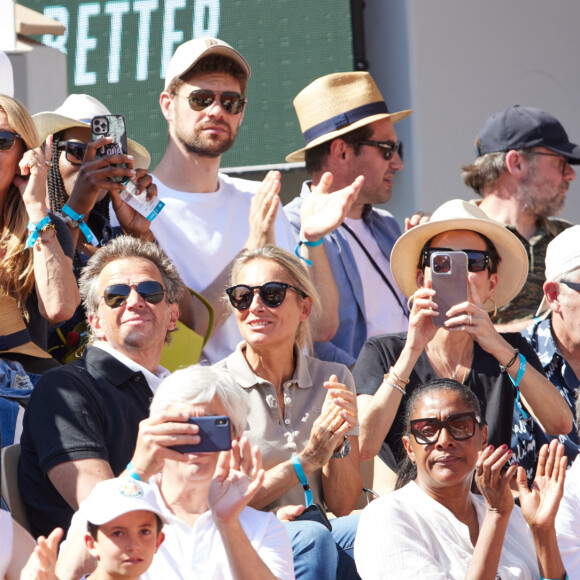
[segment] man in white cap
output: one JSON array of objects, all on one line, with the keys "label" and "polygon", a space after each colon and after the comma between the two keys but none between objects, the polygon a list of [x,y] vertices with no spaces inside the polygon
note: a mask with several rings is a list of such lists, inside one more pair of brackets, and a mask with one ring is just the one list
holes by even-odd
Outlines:
[{"label": "man in white cap", "polygon": [[349,185],[360,175],[365,178],[358,196],[338,228],[323,239],[339,293],[339,332],[328,342],[315,345],[316,355],[322,359],[340,362],[352,367],[366,339],[374,335],[406,331],[408,316],[405,300],[393,281],[390,269],[390,252],[401,231],[394,217],[389,212],[372,206],[387,202],[391,197],[394,175],[403,168],[400,152],[400,143],[393,125],[411,114],[411,110],[390,113],[380,91],[368,72],[334,73],[317,79],[300,92],[293,101],[306,143],[305,147],[288,155],[286,161],[304,161],[313,181],[304,182],[300,196],[284,208],[296,232],[304,225],[301,210],[315,187],[330,179],[332,184],[327,187],[331,197],[339,190]]},{"label": "man in white cap", "polygon": [[[545,261],[545,272],[546,280],[543,285],[544,297],[533,321],[522,333],[534,349],[548,378],[557,388],[575,417],[576,391],[579,385],[580,369],[580,226],[573,226],[558,235],[548,244]],[[547,435],[522,407],[515,407],[512,447],[515,452],[515,460],[526,469],[528,480],[532,481],[541,445],[555,438]],[[559,441],[564,444],[569,466],[580,451],[580,442],[576,420],[570,434],[558,436]]]},{"label": "man in white cap", "polygon": [[556,118],[540,109],[515,105],[495,114],[487,119],[476,140],[477,159],[470,165],[462,167],[462,176],[466,185],[478,193],[482,198],[476,202],[491,218],[502,223],[516,235],[527,249],[529,258],[529,270],[528,281],[521,293],[508,304],[498,310],[494,323],[504,325],[501,331],[519,331],[529,324],[542,297],[542,285],[544,281],[544,261],[547,245],[561,232],[572,225],[569,221],[550,217],[557,215],[564,206],[567,190],[577,174],[571,166],[580,163],[580,146],[570,142],[564,128]]},{"label": "man in white cap", "polygon": [[[243,56],[228,44],[218,39],[203,38],[189,41],[178,47],[168,66],[164,89],[160,97],[161,110],[168,123],[168,143],[164,156],[153,172],[159,195],[166,205],[164,210],[152,225],[152,230],[159,244],[175,262],[185,283],[208,299],[216,311],[216,321],[212,337],[204,350],[204,357],[213,363],[230,354],[241,339],[234,317],[230,315],[223,297],[228,281],[232,260],[244,249],[251,249],[271,243],[290,251],[294,250],[296,241],[286,217],[279,207],[280,173],[270,171],[262,183],[233,178],[219,172],[222,154],[234,144],[244,113],[250,68]],[[312,275],[326,307],[312,331],[316,337],[331,337],[337,329],[337,293],[323,247],[305,246],[302,250],[305,257],[313,262]],[[312,207],[308,237],[316,239],[327,227],[332,215],[319,207]],[[352,201],[355,191],[352,187],[344,196],[345,205]],[[205,310],[196,311],[197,321],[208,316]]]}]

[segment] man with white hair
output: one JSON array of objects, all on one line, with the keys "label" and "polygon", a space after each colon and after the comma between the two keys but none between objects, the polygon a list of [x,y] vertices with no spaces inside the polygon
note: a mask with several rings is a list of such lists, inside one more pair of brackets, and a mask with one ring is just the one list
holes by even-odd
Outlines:
[{"label": "man with white hair", "polygon": [[[543,285],[544,297],[533,321],[522,333],[535,350],[550,381],[556,386],[575,417],[576,391],[579,385],[580,369],[580,226],[576,225],[566,230],[553,239],[547,247],[545,262],[546,280]],[[512,439],[512,447],[515,452],[514,460],[525,468],[529,480],[533,477],[540,447],[554,438],[547,435],[529,415],[520,403],[514,407],[514,425]],[[565,452],[569,466],[580,451],[580,440],[578,434],[578,426],[575,419],[573,430],[568,434],[557,437],[565,447]]]}]

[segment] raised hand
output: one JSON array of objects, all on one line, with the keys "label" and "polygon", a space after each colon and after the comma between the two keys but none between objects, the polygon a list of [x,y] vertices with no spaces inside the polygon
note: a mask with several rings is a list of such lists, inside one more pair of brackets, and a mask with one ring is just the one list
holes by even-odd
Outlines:
[{"label": "raised hand", "polygon": [[63,535],[63,530],[60,528],[55,528],[50,535],[46,539],[43,535],[38,538],[38,544],[29,558],[21,573],[20,578],[30,580],[58,580],[55,571],[58,553],[58,548],[59,542]]},{"label": "raised hand", "polygon": [[[27,209],[31,206],[37,206],[41,213],[42,218],[46,213],[46,190],[47,168],[46,159],[42,147],[37,148],[25,151],[19,163],[19,167],[20,175],[14,175],[13,182],[19,190]],[[30,216],[30,220],[37,221],[34,216]],[[52,136],[50,136],[50,143],[52,146]]]},{"label": "raised hand", "polygon": [[524,469],[520,467],[517,474],[517,481],[522,513],[530,527],[551,529],[554,525],[555,517],[563,494],[567,459],[564,455],[564,446],[555,439],[548,444],[543,445],[540,450],[535,478],[530,490],[528,486]]},{"label": "raised hand", "polygon": [[327,172],[322,175],[320,182],[304,201],[300,210],[301,222],[301,238],[310,241],[317,241],[333,231],[340,226],[358,195],[364,181],[364,177],[360,176],[350,185],[338,191],[327,193],[333,182],[333,177],[331,173]]},{"label": "raised hand", "polygon": [[279,193],[280,189],[280,173],[277,171],[269,171],[251,201],[249,220],[250,233],[247,241],[245,245],[246,249],[255,249],[263,246],[269,244],[275,245],[275,223],[278,210],[280,203]]},{"label": "raised hand", "polygon": [[131,462],[141,479],[145,481],[162,469],[165,459],[169,459],[181,462],[188,462],[187,455],[169,448],[176,445],[195,445],[200,443],[201,439],[198,434],[200,428],[192,423],[187,422],[189,417],[193,416],[193,412],[189,405],[172,405],[169,409],[158,415],[151,417],[140,422],[135,452]]},{"label": "raised hand", "polygon": [[512,453],[505,444],[495,449],[490,445],[479,453],[475,471],[475,481],[485,501],[487,510],[503,515],[511,514],[514,504],[514,500],[509,485],[518,467],[514,464],[506,468]]},{"label": "raised hand", "polygon": [[409,325],[406,346],[412,350],[419,352],[423,351],[425,347],[433,338],[437,332],[437,328],[433,323],[433,318],[439,316],[436,294],[431,287],[431,283],[429,280],[426,287],[419,288],[413,295],[412,300],[412,305],[409,315]]},{"label": "raised hand", "polygon": [[236,520],[262,485],[264,478],[264,471],[261,467],[261,455],[257,446],[251,449],[248,439],[244,436],[240,441],[234,440],[230,451],[221,451],[216,470],[208,494],[208,506],[211,510],[215,521],[227,523]]},{"label": "raised hand", "polygon": [[409,230],[418,225],[421,225],[430,221],[431,214],[422,211],[418,211],[410,217],[406,217],[404,222],[405,228],[405,232],[409,231]]},{"label": "raised hand", "polygon": [[330,460],[333,453],[344,442],[344,437],[356,424],[357,411],[355,396],[342,384],[338,382],[336,375],[332,375],[325,386],[328,390],[320,415],[314,422],[311,431],[309,440],[304,449],[300,454],[300,463],[309,462],[314,469],[322,468]]}]

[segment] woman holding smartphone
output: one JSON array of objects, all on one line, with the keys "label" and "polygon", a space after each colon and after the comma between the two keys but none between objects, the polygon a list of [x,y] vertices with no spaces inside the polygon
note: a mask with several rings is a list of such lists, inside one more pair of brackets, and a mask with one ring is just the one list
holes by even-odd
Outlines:
[{"label": "woman holding smartphone", "polygon": [[[543,373],[541,365],[532,349],[519,333],[500,334],[495,329],[489,314],[518,294],[526,280],[528,265],[526,251],[515,235],[500,224],[492,220],[475,205],[461,200],[451,200],[436,210],[430,221],[406,232],[395,244],[391,257],[391,269],[396,283],[409,300],[410,317],[408,334],[373,336],[363,347],[353,373],[357,387],[360,418],[360,449],[362,462],[378,455],[394,470],[405,455],[400,438],[405,430],[401,408],[417,386],[437,378],[450,378],[465,384],[477,395],[487,424],[489,442],[496,447],[506,443],[510,447],[514,404],[524,404],[548,434],[568,433],[572,427],[572,416],[565,402]],[[446,300],[432,288],[431,253],[461,251],[467,255],[467,298],[446,311],[438,305]],[[434,324],[437,318],[447,318],[441,327]]]}]

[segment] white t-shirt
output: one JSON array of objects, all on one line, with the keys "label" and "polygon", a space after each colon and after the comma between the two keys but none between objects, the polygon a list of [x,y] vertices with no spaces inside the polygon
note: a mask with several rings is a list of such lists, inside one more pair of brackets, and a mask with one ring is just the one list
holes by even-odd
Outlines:
[{"label": "white t-shirt", "polygon": [[[152,222],[151,229],[161,247],[173,261],[187,286],[200,293],[213,282],[242,249],[249,235],[249,216],[251,200],[261,183],[219,174],[218,191],[210,193],[188,193],[170,189],[154,176],[159,198],[166,204],[159,216]],[[241,339],[234,316],[229,316],[223,326],[214,333],[203,351],[202,357],[213,363],[231,354]],[[277,245],[289,251],[294,251],[295,239],[288,221],[280,205],[276,218],[275,231]]]},{"label": "white t-shirt", "polygon": [[[164,527],[165,539],[158,550],[148,571],[142,576],[142,580],[157,580],[161,579],[182,580],[200,579],[207,580],[228,580],[233,578],[229,565],[226,551],[210,510],[199,517],[192,528],[172,513],[166,506],[154,479],[149,480],[157,496],[157,500],[168,523]],[[272,513],[258,511],[246,506],[239,517],[242,528],[256,552],[276,577],[282,580],[294,580],[293,556],[290,539],[283,525]]]},{"label": "white t-shirt", "polygon": [[[362,284],[367,332],[367,338],[382,334],[406,332],[408,328],[408,319],[393,294],[358,243],[349,232],[345,232],[350,248],[353,253]],[[406,300],[399,290],[392,277],[390,263],[379,247],[370,230],[363,219],[346,218],[344,222],[357,236],[391,284],[393,289],[397,292],[400,302],[404,305]]]},{"label": "white t-shirt", "polygon": [[557,513],[555,522],[558,544],[564,565],[570,579],[580,578],[580,459],[576,459],[566,474],[564,494]]},{"label": "white t-shirt", "polygon": [[0,539],[1,537],[0,546],[0,579],[4,578],[12,557],[13,545],[13,536],[14,534],[11,514],[9,512],[0,509]]},{"label": "white t-shirt", "polygon": [[[423,578],[431,580],[464,580],[474,550],[468,527],[457,519],[448,509],[425,493],[415,482],[411,482],[402,488],[371,503],[362,512],[355,542],[354,553],[358,572],[363,580],[405,580]],[[504,580],[538,580],[539,574],[536,553],[532,536],[519,508],[515,506],[510,516],[504,540],[497,573]],[[483,497],[470,494],[481,527],[486,510]]]}]

